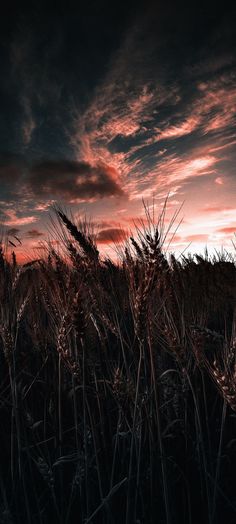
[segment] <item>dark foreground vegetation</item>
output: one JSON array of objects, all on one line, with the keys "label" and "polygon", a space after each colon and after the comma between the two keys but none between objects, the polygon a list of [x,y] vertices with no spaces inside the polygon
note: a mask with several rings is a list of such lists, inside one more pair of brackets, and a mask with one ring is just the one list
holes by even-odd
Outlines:
[{"label": "dark foreground vegetation", "polygon": [[51,246],[46,258],[19,267],[14,255],[9,262],[1,251],[0,260],[0,522],[5,524],[100,523],[234,524],[236,520],[236,320],[235,314],[236,280],[236,264],[224,255],[216,258],[183,256],[178,260],[164,255],[162,217],[155,228],[148,212],[146,227],[127,243],[120,265],[100,258],[94,240],[85,227],[78,229],[59,208],[56,215],[61,225],[60,235],[67,251],[67,260]]}]

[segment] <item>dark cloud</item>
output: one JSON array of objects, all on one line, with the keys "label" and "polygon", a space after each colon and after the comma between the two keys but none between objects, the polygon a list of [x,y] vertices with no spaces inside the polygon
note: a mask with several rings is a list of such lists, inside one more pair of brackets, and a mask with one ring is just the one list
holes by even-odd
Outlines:
[{"label": "dark cloud", "polygon": [[64,160],[60,161],[45,161],[33,166],[30,171],[28,179],[28,183],[30,188],[35,195],[46,198],[55,197],[71,202],[78,200],[99,198],[111,196],[120,196],[124,194],[122,189],[119,184],[118,179],[118,173],[112,167],[102,163],[92,166],[86,162],[80,162]]},{"label": "dark cloud", "polygon": [[7,182],[9,183],[13,183],[17,180],[18,180],[21,174],[25,164],[25,162],[22,156],[12,153],[1,153],[0,156],[0,179],[1,183]]},{"label": "dark cloud", "polygon": [[6,202],[6,206],[11,203],[18,201],[22,198],[22,184],[24,176],[26,165],[25,160],[23,156],[19,154],[9,153],[0,153],[0,199],[2,202]]},{"label": "dark cloud", "polygon": [[8,235],[11,236],[15,236],[19,234],[20,230],[19,228],[9,228],[7,231]]},{"label": "dark cloud", "polygon": [[32,229],[28,231],[27,230],[26,236],[29,238],[35,238],[33,239],[43,236],[43,233],[40,231],[36,229]]},{"label": "dark cloud", "polygon": [[128,232],[124,230],[117,228],[106,228],[108,229],[104,229],[99,232],[95,240],[99,243],[109,243],[114,242],[118,243],[123,241],[124,240],[128,237]]},{"label": "dark cloud", "polygon": [[72,160],[46,160],[36,163],[31,163],[22,157],[8,154],[0,156],[0,171],[1,193],[2,200],[6,200],[19,201],[22,197],[22,187],[23,189],[25,198],[39,200],[59,199],[66,202],[74,202],[87,199],[97,200],[104,197],[119,196],[125,195],[119,183],[119,173],[111,166],[99,161],[96,165],[92,165],[88,162],[79,162]]}]

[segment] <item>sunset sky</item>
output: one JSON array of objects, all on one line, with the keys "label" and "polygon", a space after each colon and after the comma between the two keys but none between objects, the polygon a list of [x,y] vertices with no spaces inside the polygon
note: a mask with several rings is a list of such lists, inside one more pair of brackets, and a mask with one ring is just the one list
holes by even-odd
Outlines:
[{"label": "sunset sky", "polygon": [[20,2],[16,8],[11,4],[1,19],[0,172],[0,218],[14,243],[14,234],[23,242],[15,249],[20,258],[47,239],[50,208],[57,201],[77,217],[86,215],[99,226],[98,241],[102,251],[111,243],[111,239],[119,241],[133,228],[133,222],[144,215],[142,200],[155,203],[157,215],[168,193],[167,220],[184,203],[178,218],[182,220],[170,249],[179,253],[188,246],[188,251],[203,251],[206,245],[211,250],[223,247],[231,251],[236,225],[236,9],[227,7],[227,1],[220,4],[195,2],[140,2],[136,1],[116,2],[100,0],[74,4],[64,1],[63,7],[41,8],[40,2],[32,2],[31,10],[24,10]]}]

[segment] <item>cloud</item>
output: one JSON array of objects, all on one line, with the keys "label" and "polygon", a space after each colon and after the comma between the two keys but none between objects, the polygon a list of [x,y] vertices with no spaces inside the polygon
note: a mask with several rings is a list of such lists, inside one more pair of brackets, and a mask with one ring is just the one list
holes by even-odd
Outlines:
[{"label": "cloud", "polygon": [[78,162],[74,160],[46,160],[35,163],[31,163],[24,158],[16,155],[2,155],[0,159],[0,177],[2,193],[2,201],[6,201],[18,202],[22,201],[22,193],[28,202],[34,200],[34,211],[45,211],[48,207],[49,203],[55,199],[59,199],[66,202],[74,203],[88,200],[92,201],[106,197],[120,197],[126,194],[121,186],[119,173],[114,167],[104,162],[100,161],[95,164],[90,164],[87,162]]},{"label": "cloud", "polygon": [[19,228],[10,228],[7,230],[7,234],[10,236],[15,236],[19,234],[20,230]]},{"label": "cloud", "polygon": [[[94,91],[94,95],[83,114],[79,109],[74,119],[74,131],[71,135],[71,143],[78,158],[92,164],[102,160],[115,168],[120,174],[122,184],[130,195],[130,200],[148,198],[155,192],[165,188],[166,194],[178,182],[176,193],[180,193],[186,180],[190,183],[198,176],[214,174],[216,183],[223,185],[224,180],[218,168],[219,162],[228,158],[226,149],[234,145],[233,127],[236,122],[234,108],[236,104],[235,77],[233,73],[218,73],[218,65],[212,80],[205,76],[203,81],[200,73],[186,89],[178,74],[175,81],[171,80],[167,83],[165,76],[160,74],[155,82],[149,82],[149,75],[143,76],[147,68],[144,57],[138,46],[134,49],[132,35],[124,43],[113,61],[107,75]],[[136,70],[130,58],[131,56],[140,63],[140,69]],[[130,47],[133,53],[125,54],[127,42],[131,42]]]},{"label": "cloud", "polygon": [[[183,237],[177,234],[175,234],[171,241],[170,246],[173,244],[175,245],[176,244],[181,244],[185,243],[185,241]],[[169,245],[169,241],[172,235],[170,234],[168,235],[167,236],[167,242]]]},{"label": "cloud", "polygon": [[[118,136],[128,137],[137,134],[142,128],[149,112],[153,106],[154,93],[149,91],[147,86],[143,86],[140,92],[131,94],[128,98],[126,105],[122,99],[122,106],[116,105],[114,100],[110,101],[110,105],[105,105],[103,117],[103,124],[100,120],[100,134],[108,140],[111,140]],[[100,103],[105,104],[105,100],[100,99]],[[122,97],[122,90],[121,95]]]},{"label": "cloud", "polygon": [[6,183],[10,184],[14,184],[19,178],[25,165],[25,162],[23,157],[19,155],[12,153],[0,153],[0,180],[2,185]]},{"label": "cloud", "polygon": [[[128,176],[136,169],[135,160],[130,157],[146,146],[151,146],[157,139],[153,132],[156,122],[156,115],[161,107],[167,104],[171,107],[175,106],[179,98],[179,90],[176,83],[169,84],[167,89],[163,79],[163,73],[158,75],[160,65],[158,59],[154,70],[152,59],[156,44],[155,39],[149,37],[148,26],[151,22],[149,9],[142,18],[138,17],[129,29],[124,37],[120,47],[113,55],[106,74],[97,85],[85,110],[73,108],[73,127],[71,133],[71,142],[76,156],[79,160],[91,163],[96,163],[102,160],[117,169],[125,186]],[[144,17],[147,21],[143,25]]]},{"label": "cloud", "polygon": [[[208,80],[204,82],[200,82],[197,87],[198,94],[189,98],[185,103],[181,102],[179,111],[173,113],[167,126],[164,124],[164,129],[160,128],[159,131],[158,140],[168,140],[185,136],[192,133],[198,129],[200,135],[208,135],[214,133],[220,133],[229,129],[229,131],[236,121],[234,108],[236,103],[235,80],[235,76],[226,74],[218,77],[213,80]],[[177,118],[179,122],[172,124],[171,122]]]},{"label": "cloud", "polygon": [[[232,47],[228,51],[208,29],[208,21],[199,14],[198,20],[204,36],[194,50],[196,20],[191,9],[184,12],[176,7],[172,13],[175,24],[174,33],[167,6],[156,10],[150,5],[140,14],[138,9],[110,50],[108,56],[102,58],[104,67],[98,67],[99,74],[95,71],[94,62],[87,60],[87,48],[80,53],[74,45],[78,31],[76,22],[75,41],[68,22],[52,19],[57,32],[51,33],[51,25],[42,17],[32,20],[24,17],[12,37],[11,51],[13,91],[17,104],[17,118],[14,128],[17,139],[10,144],[14,152],[22,150],[23,158],[12,155],[5,156],[0,162],[1,200],[18,204],[6,219],[14,224],[34,223],[48,208],[53,201],[58,200],[71,204],[86,202],[94,203],[88,210],[98,218],[108,218],[100,228],[100,240],[119,228],[119,224],[109,220],[109,214],[114,218],[117,201],[96,203],[104,197],[127,197],[125,204],[129,216],[139,214],[142,198],[149,199],[154,194],[160,202],[168,192],[179,201],[190,201],[190,216],[200,214],[199,206],[211,201],[218,192],[228,205],[233,197],[234,170],[235,116],[236,97]],[[217,209],[201,212],[206,221],[202,232],[232,225],[233,219],[217,218],[218,222],[210,226],[211,212],[217,213]],[[77,66],[68,68],[67,54],[63,51],[65,42],[74,42],[68,53],[69,59]],[[84,72],[90,63],[89,82]],[[86,65],[85,69],[78,67],[84,58]],[[130,226],[123,218],[124,228]],[[191,232],[196,232],[193,222]],[[64,37],[68,30],[69,38]],[[93,49],[97,57],[97,48]]]},{"label": "cloud", "polygon": [[226,133],[225,141],[226,139],[226,143],[219,144],[221,145],[211,147],[211,149],[209,151],[210,153],[220,151],[231,148],[236,145],[236,140],[229,140]]},{"label": "cloud", "polygon": [[24,105],[25,113],[25,117],[22,123],[22,136],[24,145],[27,146],[30,144],[34,130],[36,129],[36,121],[33,116],[31,107],[28,101],[28,99],[26,99],[23,105]]},{"label": "cloud", "polygon": [[223,220],[228,222],[226,223],[234,223],[236,214],[236,208],[232,206],[218,205],[212,204],[214,205],[207,205],[203,208],[200,209],[201,212],[206,213],[213,214],[217,215],[218,220]]},{"label": "cloud", "polygon": [[130,200],[140,199],[143,197],[150,198],[155,192],[160,194],[164,190],[165,194],[161,196],[166,196],[168,189],[166,189],[171,187],[171,197],[182,189],[184,183],[195,181],[197,177],[208,176],[214,174],[218,160],[218,158],[212,155],[208,155],[204,149],[201,149],[194,152],[180,156],[176,154],[169,155],[156,162],[155,165],[144,173],[142,177],[138,180],[133,179],[126,187],[130,194]]},{"label": "cloud", "polygon": [[60,161],[44,161],[32,167],[28,179],[28,185],[34,194],[40,197],[49,198],[53,196],[72,203],[89,199],[94,199],[113,196],[121,196],[125,194],[119,183],[119,175],[114,168],[101,162],[93,166],[86,162],[80,162],[65,160]]},{"label": "cloud", "polygon": [[96,241],[101,244],[105,244],[113,242],[118,243],[119,243],[125,240],[128,236],[128,232],[119,228],[107,228],[102,230],[98,233],[96,237]]},{"label": "cloud", "polygon": [[194,117],[189,117],[178,125],[178,124],[168,127],[159,133],[158,138],[158,140],[172,139],[181,137],[187,135],[191,133],[199,126],[200,122],[200,118],[198,115]]},{"label": "cloud", "polygon": [[[119,140],[124,140],[134,139],[145,131],[145,120],[152,111],[154,100],[153,93],[149,91],[148,86],[137,87],[129,93],[127,87],[117,86],[112,77],[100,87],[95,97],[91,102],[88,109],[82,114],[78,113],[74,122],[74,131],[71,136],[71,143],[74,149],[74,153],[78,157],[80,161],[96,165],[102,161],[111,166],[119,173],[123,181],[130,171],[129,158],[131,154],[132,146],[126,153],[122,149],[115,151],[116,147],[119,146]],[[139,147],[135,144],[134,148]]]},{"label": "cloud", "polygon": [[31,66],[33,55],[33,51],[35,43],[31,34],[31,31],[27,30],[23,31],[23,27],[18,27],[15,37],[12,41],[10,47],[10,55],[13,77],[18,79],[17,96],[22,113],[21,126],[21,135],[24,146],[29,146],[33,132],[36,126],[36,123],[33,117],[32,105],[34,94],[39,92],[34,89],[35,72]]},{"label": "cloud", "polygon": [[29,216],[19,216],[15,210],[13,209],[8,209],[4,211],[4,216],[3,221],[6,226],[17,226],[26,225],[37,221],[37,217],[28,215]]},{"label": "cloud", "polygon": [[206,205],[205,207],[201,209],[202,212],[207,213],[221,213],[229,209],[232,209],[229,207],[224,207],[220,205]]},{"label": "cloud", "polygon": [[[33,164],[21,178],[29,198],[40,199],[43,204],[57,198],[70,203],[91,202],[106,197],[129,195],[131,200],[139,200],[143,197],[148,198],[156,191],[167,191],[182,192],[185,181],[191,183],[196,177],[215,173],[215,182],[222,180],[222,174],[217,171],[219,159],[218,148],[227,147],[222,141],[231,130],[234,121],[235,93],[235,77],[224,68],[232,63],[233,55],[223,51],[216,57],[212,50],[206,61],[204,54],[200,54],[190,71],[177,72],[170,71],[178,55],[173,48],[173,64],[171,59],[164,64],[163,59],[169,42],[173,46],[173,38],[169,30],[163,32],[162,19],[169,28],[167,12],[158,13],[153,9],[147,9],[142,15],[138,12],[120,41],[120,45],[110,56],[104,76],[99,79],[87,96],[88,104],[77,108],[75,99],[63,122],[61,104],[57,122],[62,121],[61,130],[65,135],[65,146],[74,150],[64,157],[77,160],[43,160]],[[36,139],[45,146],[45,138],[40,142],[40,133],[48,137],[49,151],[55,122],[51,116],[51,105],[60,101],[62,89],[53,72],[53,60],[60,53],[62,41],[59,37],[49,39],[49,46],[42,45],[42,53],[38,58],[37,67],[33,68],[34,59],[39,48],[39,39],[34,35],[33,30],[24,31],[23,27],[16,34],[11,47],[11,56],[14,73],[21,73],[20,97],[24,115],[22,127],[24,145],[28,147]],[[45,116],[35,132],[36,124],[35,115],[43,114],[46,107],[50,116],[50,128]],[[159,29],[158,40],[153,35],[153,15]],[[42,151],[44,158],[52,158],[52,154]],[[18,172],[15,166],[11,166],[15,177]],[[190,29],[180,26],[186,32]],[[54,148],[56,139],[53,134]]]},{"label": "cloud", "polygon": [[35,238],[33,239],[40,237],[44,235],[45,234],[40,231],[36,229],[32,229],[27,231],[26,236],[29,238]]},{"label": "cloud", "polygon": [[208,53],[207,57],[203,59],[198,63],[193,66],[191,66],[191,73],[196,76],[203,75],[215,74],[217,72],[232,64],[234,60],[234,56],[230,53],[225,53],[223,51],[221,55],[218,54],[210,57]]},{"label": "cloud", "polygon": [[209,235],[207,234],[191,234],[193,235],[188,235],[184,237],[184,241],[189,242],[207,242]]},{"label": "cloud", "polygon": [[[17,101],[20,112],[20,119],[18,137],[18,142],[21,138],[23,149],[29,149],[33,141],[35,130],[42,126],[45,119],[45,107],[47,110],[46,114],[52,123],[55,116],[56,108],[60,98],[62,89],[62,81],[58,81],[58,76],[55,72],[53,59],[55,55],[60,52],[60,40],[62,40],[59,34],[60,21],[57,22],[52,33],[49,20],[46,16],[37,16],[37,22],[30,9],[26,13],[22,12],[22,16],[15,30],[12,34],[9,48],[9,52],[11,63],[11,78],[15,91],[15,97]],[[61,104],[60,110],[66,106]],[[43,34],[48,36],[42,39]]]},{"label": "cloud", "polygon": [[99,230],[103,229],[112,228],[116,228],[120,227],[120,222],[117,221],[112,218],[108,218],[107,220],[103,219],[100,220],[96,222],[97,221],[92,222],[92,223],[95,227],[99,228]]},{"label": "cloud", "polygon": [[217,228],[217,232],[227,234],[231,234],[236,233],[236,226],[228,226],[230,227],[226,227],[218,229]]},{"label": "cloud", "polygon": [[219,185],[223,185],[224,183],[222,177],[218,177],[215,179],[215,183]]}]

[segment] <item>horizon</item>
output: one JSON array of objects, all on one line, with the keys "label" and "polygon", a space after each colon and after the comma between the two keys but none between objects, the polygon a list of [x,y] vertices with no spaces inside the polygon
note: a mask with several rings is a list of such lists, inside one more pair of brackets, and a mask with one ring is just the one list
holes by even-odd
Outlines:
[{"label": "horizon", "polygon": [[[141,235],[148,231],[153,235],[156,228],[160,233],[160,244],[161,250],[168,259],[172,254],[180,261],[187,257],[194,257],[199,255],[213,262],[221,259],[235,262],[236,238],[235,232],[229,250],[222,244],[218,249],[214,246],[198,244],[193,235],[188,243],[186,237],[182,237],[179,232],[183,218],[181,214],[184,204],[177,208],[167,222],[166,215],[168,208],[168,197],[157,215],[156,205],[153,200],[152,205],[143,202],[143,215],[134,221],[132,227],[124,229],[119,223],[117,228],[109,228],[108,224],[96,222],[92,217],[79,215],[75,218],[69,209],[62,208],[58,205],[54,205],[48,214],[48,222],[46,222],[46,230],[41,240],[31,249],[24,245],[24,239],[16,235],[16,229],[7,227],[0,223],[0,245],[3,249],[4,255],[9,262],[14,255],[18,264],[23,264],[46,258],[53,251],[57,252],[63,258],[68,261],[68,241],[71,237],[66,228],[58,218],[57,210],[61,209],[77,228],[91,238],[98,250],[101,261],[108,258],[117,264],[125,258],[125,247],[131,246],[131,236],[138,242]],[[34,229],[29,233],[34,236]],[[72,241],[76,246],[76,241],[72,239]],[[179,248],[183,245],[183,250]]]}]

